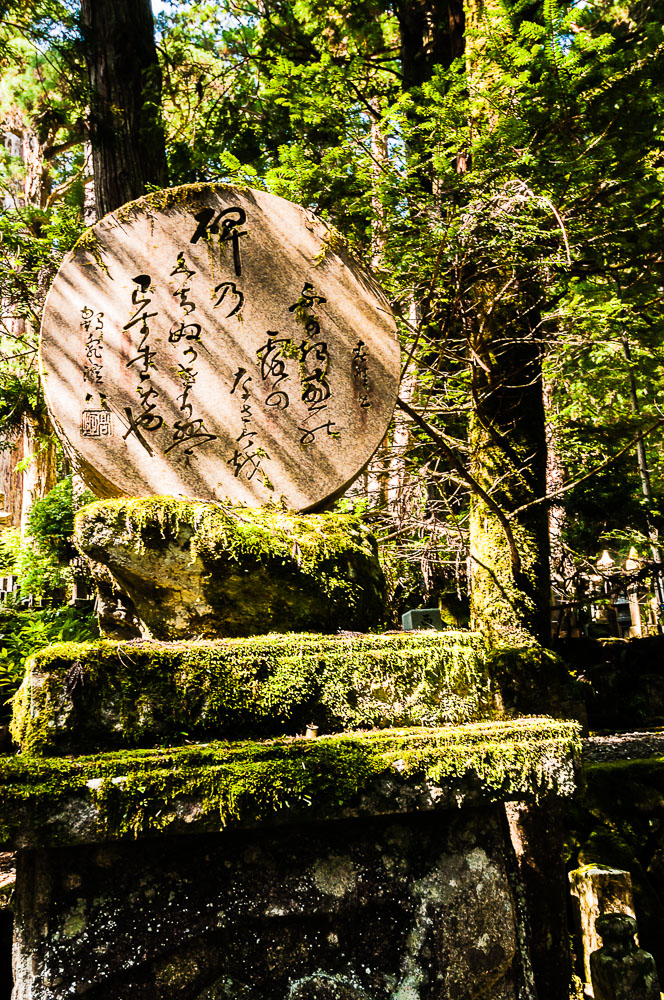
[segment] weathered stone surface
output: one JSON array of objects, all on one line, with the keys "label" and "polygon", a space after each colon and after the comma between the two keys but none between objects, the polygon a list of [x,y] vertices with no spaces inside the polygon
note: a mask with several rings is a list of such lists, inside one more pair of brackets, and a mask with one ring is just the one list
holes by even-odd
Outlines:
[{"label": "weathered stone surface", "polygon": [[585,981],[591,983],[591,955],[601,947],[597,926],[599,918],[610,913],[623,913],[635,918],[631,876],[629,872],[601,865],[586,865],[569,873],[570,892],[577,902],[577,918],[582,941]]},{"label": "weathered stone surface", "polygon": [[597,930],[603,942],[603,947],[591,955],[590,962],[594,1000],[660,1000],[660,989],[654,960],[651,954],[637,947],[634,939],[637,929],[636,921],[633,916],[623,913],[610,913],[597,919]]},{"label": "weathered stone surface", "polygon": [[505,865],[503,835],[497,811],[486,809],[435,815],[378,818],[247,833],[162,840],[139,844],[20,853],[17,878],[14,1000],[60,1000],[67,996],[92,996],[99,1000],[416,1000],[516,1000],[521,973],[514,902]]},{"label": "weathered stone surface", "polygon": [[372,277],[349,257],[340,239],[310,212],[266,192],[204,183],[148,195],[108,215],[85,234],[64,262],[49,293],[43,320],[41,354],[46,399],[55,425],[73,461],[97,496],[161,494],[232,500],[255,505],[284,498],[296,510],[312,510],[345,490],[381,443],[392,415],[400,374],[400,357],[390,305]]},{"label": "weathered stone surface", "polygon": [[455,727],[397,729],[305,739],[207,743],[62,758],[17,756],[0,759],[0,845],[19,848],[88,843],[159,835],[217,831],[231,825],[247,827],[304,820],[454,809],[510,800],[539,800],[549,796],[568,797],[575,793],[579,727],[545,718],[498,723],[479,723]]},{"label": "weathered stone surface", "polygon": [[183,733],[195,740],[303,733],[310,722],[318,725],[321,734],[347,729],[465,722],[488,716],[489,686],[482,659],[483,639],[475,634],[450,631],[446,633],[361,635],[272,634],[244,639],[173,643],[100,641],[88,643],[59,643],[38,652],[30,659],[25,679],[13,705],[12,736],[25,754],[76,753],[180,741]]},{"label": "weathered stone surface", "polygon": [[76,518],[75,541],[88,560],[104,603],[99,622],[105,635],[130,638],[139,636],[167,640],[262,634],[272,631],[334,631],[340,628],[365,630],[380,623],[384,615],[385,584],[375,541],[364,523],[355,516],[337,513],[297,515],[275,506],[256,509],[237,505],[204,504],[165,497],[97,502],[81,510]]}]

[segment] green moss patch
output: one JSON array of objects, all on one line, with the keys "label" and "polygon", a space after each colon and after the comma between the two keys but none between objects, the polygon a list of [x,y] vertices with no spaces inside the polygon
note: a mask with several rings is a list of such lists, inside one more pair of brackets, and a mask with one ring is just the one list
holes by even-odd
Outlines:
[{"label": "green moss patch", "polygon": [[453,631],[368,635],[279,634],[211,642],[125,642],[59,643],[43,649],[30,660],[26,677],[14,701],[12,735],[25,753],[42,754],[142,746],[165,740],[300,734],[311,721],[327,733],[352,728],[467,722],[489,714],[490,688],[483,664],[484,645],[479,635]]},{"label": "green moss patch", "polygon": [[253,508],[238,504],[205,503],[167,497],[102,500],[83,508],[76,517],[75,540],[82,553],[115,577],[118,591],[127,593],[145,634],[161,640],[259,634],[273,631],[365,629],[379,625],[385,615],[385,582],[377,555],[377,546],[367,526],[356,516],[337,512],[300,515],[276,505]]},{"label": "green moss patch", "polygon": [[[237,503],[209,503],[165,496],[100,500],[87,505],[78,512],[75,519],[76,540],[94,547],[110,530],[120,536],[128,533],[137,553],[153,546],[162,547],[170,539],[177,538],[181,526],[187,530],[191,555],[212,556],[221,554],[236,562],[249,555],[262,563],[276,558],[286,562],[293,558],[303,574],[314,575],[326,561],[348,550],[349,542],[354,543],[357,551],[368,558],[373,558],[375,550],[370,532],[361,519],[349,513],[296,514],[279,505],[252,507]],[[329,596],[333,596],[335,586],[348,591],[349,581],[329,581]]]},{"label": "green moss patch", "polygon": [[486,660],[486,669],[493,683],[497,699],[504,710],[509,713],[537,714],[544,711],[557,716],[577,716],[581,711],[583,696],[582,686],[571,678],[567,665],[560,655],[535,643],[519,645],[496,645],[488,650]]},{"label": "green moss patch", "polygon": [[[231,185],[220,183],[201,182],[182,185],[152,192],[122,206],[108,214],[105,219],[113,218],[124,224],[128,224],[140,215],[153,211],[161,214],[186,207],[196,207],[212,194],[228,189]],[[103,258],[105,247],[95,228],[91,226],[82,233],[74,247],[75,252],[89,253],[103,270],[107,271]],[[245,188],[241,182],[231,186],[235,188]]]},{"label": "green moss patch", "polygon": [[[264,742],[214,743],[185,747],[127,751],[72,758],[6,758],[0,761],[0,843],[29,845],[76,842],[189,830],[217,830],[231,823],[250,824],[269,820],[279,813],[314,818],[451,806],[551,794],[572,795],[575,781],[574,759],[579,749],[578,725],[545,719],[526,719],[508,723],[478,723],[465,726],[342,734],[310,740],[290,738]],[[406,785],[420,795],[398,797]]]}]

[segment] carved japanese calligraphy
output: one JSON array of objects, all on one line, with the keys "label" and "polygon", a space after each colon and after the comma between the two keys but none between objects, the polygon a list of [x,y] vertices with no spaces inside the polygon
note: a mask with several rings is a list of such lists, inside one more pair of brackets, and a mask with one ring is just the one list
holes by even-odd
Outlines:
[{"label": "carved japanese calligraphy", "polygon": [[72,462],[99,496],[163,493],[259,504],[284,499],[297,510],[312,510],[341,494],[364,466],[386,433],[397,392],[400,362],[393,317],[384,295],[371,276],[339,248],[331,249],[328,228],[308,211],[267,193],[212,185],[194,185],[145,197],[112,213],[93,227],[66,257],[47,299],[42,332],[42,360],[46,401]]}]

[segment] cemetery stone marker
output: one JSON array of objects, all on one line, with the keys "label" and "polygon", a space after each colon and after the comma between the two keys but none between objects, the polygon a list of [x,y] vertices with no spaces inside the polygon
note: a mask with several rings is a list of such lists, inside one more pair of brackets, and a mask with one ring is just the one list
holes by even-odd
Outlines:
[{"label": "cemetery stone marker", "polygon": [[265,192],[219,185],[190,185],[148,195],[110,214],[88,230],[63,263],[46,300],[41,343],[42,374],[48,409],[65,447],[89,486],[100,496],[165,494],[259,504],[284,499],[296,510],[313,510],[343,492],[372,456],[387,431],[398,391],[400,359],[394,319],[384,294],[369,273],[353,261],[323,222],[304,208]]}]

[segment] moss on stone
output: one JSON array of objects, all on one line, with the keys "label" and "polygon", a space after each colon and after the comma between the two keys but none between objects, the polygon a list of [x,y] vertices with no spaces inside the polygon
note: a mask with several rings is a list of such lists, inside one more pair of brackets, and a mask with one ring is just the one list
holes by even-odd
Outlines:
[{"label": "moss on stone", "polygon": [[113,219],[124,225],[128,224],[139,215],[151,212],[166,213],[174,209],[197,206],[207,198],[224,191],[235,189],[247,190],[248,186],[242,183],[233,184],[200,182],[155,191],[123,205],[109,213],[99,222],[85,230],[78,239],[73,249],[74,253],[84,253],[93,258],[96,265],[108,275],[108,268],[104,259],[105,247],[101,235],[105,228],[103,224],[105,220]]},{"label": "moss on stone", "polygon": [[384,615],[385,585],[375,542],[366,525],[354,515],[338,512],[298,515],[277,504],[254,509],[240,504],[199,502],[169,497],[100,500],[78,511],[75,527],[75,542],[85,555],[118,576],[120,589],[127,590],[148,633],[157,639],[242,635],[278,631],[370,627],[379,624]]},{"label": "moss on stone", "polygon": [[340,814],[381,778],[401,784],[413,778],[419,790],[431,785],[447,787],[449,803],[460,805],[473,790],[489,802],[549,794],[572,795],[575,783],[573,758],[579,749],[578,725],[537,718],[499,723],[479,723],[456,727],[352,733],[309,740],[291,738],[263,742],[215,743],[184,747],[126,751],[71,758],[10,757],[0,760],[0,843],[49,843],[144,835],[178,828],[219,829],[229,824],[262,822],[285,810],[313,814],[318,819]]},{"label": "moss on stone", "polygon": [[[295,546],[297,563],[304,574],[313,575],[319,571],[321,562],[346,549],[349,538],[355,540],[359,549],[367,556],[373,555],[373,549],[368,540],[371,536],[362,521],[353,515],[335,512],[315,515],[296,515],[280,505],[267,505],[257,508],[231,503],[210,503],[163,496],[100,500],[86,506],[76,513],[75,533],[81,545],[94,544],[97,536],[107,530],[134,533],[136,551],[141,552],[151,543],[164,542],[182,526],[191,529],[190,547],[193,556],[222,553],[236,563],[248,554],[260,562],[278,559],[285,561],[291,558]],[[333,580],[328,583],[330,597],[335,587],[348,591],[348,581]]]},{"label": "moss on stone", "polygon": [[272,735],[303,732],[308,722],[316,722],[324,733],[349,728],[463,722],[488,714],[491,701],[480,636],[451,631],[373,635],[280,634],[212,642],[127,642],[58,643],[32,656],[24,682],[15,699],[11,733],[24,752],[36,754],[143,745],[163,739]]},{"label": "moss on stone", "polygon": [[322,240],[320,250],[312,262],[314,267],[318,267],[322,266],[330,255],[335,254],[341,255],[349,252],[348,244],[345,238],[338,229],[329,223],[325,223],[327,230],[325,235]]},{"label": "moss on stone", "polygon": [[509,646],[498,645],[487,650],[486,669],[501,708],[508,713],[516,712],[530,714],[546,711],[555,715],[575,714],[580,711],[583,698],[582,686],[571,678],[568,666],[560,655],[535,643]]},{"label": "moss on stone", "polygon": [[93,258],[95,263],[104,273],[108,275],[108,267],[104,259],[106,248],[93,226],[84,231],[78,239],[73,249],[73,253],[81,253],[86,254]]},{"label": "moss on stone", "polygon": [[190,207],[197,207],[205,200],[218,194],[230,190],[249,190],[248,185],[240,182],[231,184],[218,182],[195,182],[174,187],[161,189],[151,192],[123,205],[109,214],[125,225],[131,222],[136,216],[152,211],[162,214],[175,210]]}]

